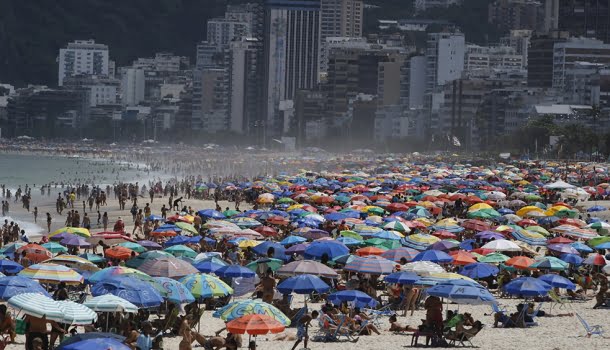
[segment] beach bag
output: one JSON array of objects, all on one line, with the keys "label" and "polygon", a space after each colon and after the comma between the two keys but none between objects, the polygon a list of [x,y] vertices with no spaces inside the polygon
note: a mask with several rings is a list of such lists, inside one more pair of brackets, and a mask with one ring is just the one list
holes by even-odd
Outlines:
[{"label": "beach bag", "polygon": [[25,320],[21,319],[17,319],[15,323],[15,330],[16,334],[23,335],[26,333],[27,329],[27,323]]}]

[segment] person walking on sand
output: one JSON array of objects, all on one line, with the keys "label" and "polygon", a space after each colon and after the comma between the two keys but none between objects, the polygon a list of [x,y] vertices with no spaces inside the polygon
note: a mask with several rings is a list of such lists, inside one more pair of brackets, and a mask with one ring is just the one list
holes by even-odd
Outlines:
[{"label": "person walking on sand", "polygon": [[50,233],[51,226],[52,220],[50,213],[47,212],[46,214],[46,218],[48,233]]},{"label": "person walking on sand", "polygon": [[37,207],[34,207],[33,213],[34,217],[35,223],[37,223],[38,210]]},{"label": "person walking on sand", "polygon": [[102,217],[102,223],[104,231],[105,232],[107,231],[109,220],[107,211],[106,213],[105,211]]},{"label": "person walking on sand", "polygon": [[303,345],[305,349],[307,349],[308,343],[309,338],[308,331],[311,321],[318,317],[318,312],[314,310],[311,314],[307,313],[300,318],[297,322],[297,339],[293,346],[291,350],[295,350],[298,345],[303,341]]}]

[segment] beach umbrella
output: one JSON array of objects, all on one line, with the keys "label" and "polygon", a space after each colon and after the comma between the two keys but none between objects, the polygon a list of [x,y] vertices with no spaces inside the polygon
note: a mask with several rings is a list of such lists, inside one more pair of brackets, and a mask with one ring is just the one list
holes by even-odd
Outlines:
[{"label": "beach umbrella", "polygon": [[261,256],[267,256],[270,248],[273,248],[273,258],[283,259],[286,257],[285,250],[284,246],[276,242],[270,241],[266,241],[262,243],[255,246],[252,250],[257,254]]},{"label": "beach umbrella", "polygon": [[204,209],[206,210],[202,210],[198,211],[199,216],[203,218],[210,219],[214,219],[221,220],[226,218],[227,216],[224,214],[220,212],[213,209]]},{"label": "beach umbrella", "polygon": [[603,242],[605,243],[601,243],[598,245],[594,246],[594,249],[601,250],[605,250],[610,249],[610,242]]},{"label": "beach umbrella", "polygon": [[100,270],[97,266],[88,260],[78,256],[65,254],[63,254],[55,257],[44,262],[46,263],[54,263],[68,267],[76,270],[83,271],[96,272]]},{"label": "beach umbrella", "polygon": [[562,254],[560,257],[560,259],[566,262],[575,266],[577,266],[581,265],[584,260],[580,255],[576,254]]},{"label": "beach umbrella", "polygon": [[565,254],[578,254],[578,250],[569,244],[548,244],[547,249],[560,253]]},{"label": "beach umbrella", "polygon": [[24,267],[18,263],[11,260],[4,259],[0,259],[0,272],[4,273],[5,274],[15,274],[24,269]]},{"label": "beach umbrella", "polygon": [[125,264],[128,267],[136,269],[148,260],[152,259],[156,259],[164,257],[175,257],[170,253],[164,251],[158,250],[156,251],[148,251],[126,261]]},{"label": "beach umbrella", "polygon": [[449,280],[438,284],[426,290],[427,295],[448,299],[459,304],[471,304],[475,305],[480,304],[491,304],[496,302],[495,299],[487,289],[478,284],[462,280]]},{"label": "beach umbrella", "polygon": [[286,326],[289,326],[291,322],[287,316],[274,306],[259,300],[253,300],[250,299],[246,300],[235,301],[217,310],[213,313],[213,317],[218,318],[226,322],[228,322],[243,316],[256,314],[269,316]]},{"label": "beach umbrella", "polygon": [[511,258],[504,262],[505,265],[515,267],[513,268],[522,269],[528,269],[534,262],[534,260],[528,257],[524,256],[516,256]]},{"label": "beach umbrella", "polygon": [[182,245],[191,243],[191,237],[184,236],[180,235],[176,235],[178,236],[173,237],[166,242],[164,243],[165,247],[169,247],[177,245]]},{"label": "beach umbrella", "polygon": [[227,265],[217,269],[214,273],[218,276],[225,278],[232,278],[241,277],[250,278],[255,276],[255,273],[251,270],[249,268],[238,265]]},{"label": "beach umbrella", "polygon": [[557,271],[561,271],[566,269],[569,267],[567,263],[556,257],[546,256],[534,262],[530,267],[532,269],[550,270]]},{"label": "beach umbrella", "polygon": [[15,254],[21,255],[24,251],[29,260],[36,263],[42,262],[51,258],[52,258],[52,253],[48,250],[40,245],[31,243],[26,245],[19,248],[15,250]]},{"label": "beach umbrella", "polygon": [[580,253],[580,252],[585,253],[590,253],[594,251],[592,248],[583,243],[579,242],[576,242],[569,244],[574,248]]},{"label": "beach umbrella", "polygon": [[285,246],[290,245],[306,242],[308,240],[303,237],[291,235],[283,239],[280,243],[281,244]]},{"label": "beach umbrella", "polygon": [[474,237],[481,240],[486,240],[501,239],[505,239],[505,236],[497,232],[493,231],[481,231],[483,232],[478,232]]},{"label": "beach umbrella", "polygon": [[348,230],[343,230],[345,231],[340,231],[339,235],[342,237],[349,238],[351,238],[355,240],[362,241],[363,239],[363,237],[358,233],[354,231]]},{"label": "beach umbrella", "polygon": [[395,267],[395,263],[393,261],[377,256],[372,255],[370,256],[360,257],[356,257],[350,262],[345,265],[344,270],[347,271],[380,275],[383,275],[392,273]]},{"label": "beach umbrella", "polygon": [[82,304],[97,312],[115,312],[138,313],[138,307],[130,302],[118,296],[111,294],[106,294],[97,296],[90,299]]},{"label": "beach umbrella", "polygon": [[132,251],[134,254],[134,256],[138,254],[134,252],[130,249],[124,247],[118,246],[114,246],[116,247],[109,248],[104,251],[104,254],[106,258],[116,259],[121,260],[127,260],[131,258],[132,256]]},{"label": "beach umbrella", "polygon": [[28,278],[20,276],[5,276],[0,278],[0,300],[6,301],[16,295],[26,293],[37,293],[49,297],[49,295],[46,290],[42,287],[38,281]]},{"label": "beach umbrella", "polygon": [[91,283],[95,283],[109,279],[120,275],[131,276],[135,276],[143,280],[152,281],[152,277],[147,274],[136,269],[120,266],[114,266],[112,267],[108,267],[96,272],[89,277],[88,280]]},{"label": "beach umbrella", "polygon": [[213,273],[220,268],[227,265],[223,264],[219,264],[211,260],[205,260],[203,261],[197,262],[192,265],[200,272],[203,273]]},{"label": "beach umbrella", "polygon": [[60,243],[67,246],[84,247],[90,247],[92,243],[90,243],[82,237],[77,235],[69,234],[70,235],[66,237],[62,239],[61,239]]},{"label": "beach umbrella", "polygon": [[192,249],[184,245],[180,244],[179,245],[175,245],[165,249],[163,250],[177,257],[185,256],[186,257],[194,258],[197,256],[197,252],[196,252]]},{"label": "beach umbrella", "polygon": [[355,254],[362,257],[366,256],[375,255],[379,256],[385,252],[387,250],[374,247],[364,247],[366,248],[361,248],[356,250]]},{"label": "beach umbrella", "polygon": [[327,266],[316,261],[310,260],[299,260],[297,261],[291,262],[279,268],[275,273],[279,276],[294,276],[304,274],[308,274],[317,276],[321,277],[332,278],[337,278],[338,276],[337,272]]},{"label": "beach umbrella", "polygon": [[335,241],[315,241],[308,246],[304,251],[304,255],[306,259],[320,259],[325,256],[330,260],[338,256],[344,255],[349,253],[349,249],[343,244],[339,242]]},{"label": "beach umbrella", "polygon": [[494,240],[489,242],[482,247],[482,248],[497,251],[520,252],[521,248],[513,242],[504,239],[500,239],[498,240]]},{"label": "beach umbrella", "polygon": [[285,254],[287,255],[291,255],[294,254],[300,255],[304,254],[305,249],[307,248],[309,244],[301,243],[303,244],[297,244],[290,247],[285,250]]},{"label": "beach umbrella", "polygon": [[60,350],[130,350],[131,348],[125,344],[120,340],[109,338],[101,337],[99,338],[92,338],[70,343],[71,344],[64,344],[63,341],[57,349]]},{"label": "beach umbrella", "polygon": [[314,292],[320,293],[324,293],[330,290],[330,286],[323,281],[318,277],[313,275],[304,274],[296,276],[290,277],[280,283],[277,287],[277,289],[280,293],[285,294],[295,293],[298,294],[310,294]]},{"label": "beach umbrella", "polygon": [[513,295],[517,295],[527,297],[541,296],[546,295],[552,286],[542,280],[530,277],[519,277],[506,284],[503,288],[506,293]]},{"label": "beach umbrella", "polygon": [[136,243],[140,244],[143,247],[149,250],[153,250],[162,249],[162,246],[155,242],[148,240],[141,240]]},{"label": "beach umbrella", "polygon": [[228,322],[226,325],[227,331],[236,334],[243,334],[247,333],[251,335],[259,335],[271,333],[279,333],[286,329],[284,325],[268,315],[250,314],[251,315],[246,315]]},{"label": "beach umbrella", "polygon": [[458,248],[459,244],[453,241],[449,240],[441,240],[429,246],[428,249],[429,250],[448,251],[455,248]]},{"label": "beach umbrella", "polygon": [[399,248],[391,249],[386,251],[381,254],[381,257],[397,262],[399,262],[404,257],[408,263],[410,261],[420,252],[414,249],[405,247],[401,247]]},{"label": "beach umbrella", "polygon": [[67,252],[68,250],[67,248],[57,243],[53,242],[50,242],[42,244],[42,248],[43,247],[52,253],[55,254],[62,252],[63,253]]},{"label": "beach umbrella", "polygon": [[502,263],[510,259],[510,257],[506,255],[499,253],[491,253],[479,258],[478,259],[479,262],[486,263]]},{"label": "beach umbrella", "polygon": [[359,246],[365,243],[366,242],[349,237],[340,237],[336,239],[339,242],[347,246]]},{"label": "beach umbrella", "polygon": [[8,244],[1,248],[0,249],[0,254],[7,256],[12,255],[14,254],[16,250],[28,244],[21,242],[14,242]]},{"label": "beach umbrella", "polygon": [[82,304],[77,303],[69,300],[65,300],[63,301],[58,301],[59,304],[62,311],[62,318],[60,323],[68,325],[86,325],[94,323],[97,319],[97,315],[94,311]]},{"label": "beach umbrella", "polygon": [[198,299],[204,298],[221,297],[229,295],[233,293],[233,289],[224,282],[216,277],[210,275],[200,274],[194,274],[188,275],[180,279],[180,282],[184,284],[194,297]]},{"label": "beach umbrella", "polygon": [[384,229],[388,230],[392,230],[404,233],[407,233],[411,232],[410,228],[405,224],[397,220],[388,223],[384,225]]},{"label": "beach umbrella", "polygon": [[430,261],[418,261],[416,262],[412,262],[408,263],[401,268],[401,271],[410,271],[415,273],[419,275],[427,275],[431,273],[439,273],[446,272],[444,268],[437,264]]},{"label": "beach umbrella", "polygon": [[460,274],[468,277],[474,279],[486,278],[490,276],[494,276],[498,274],[500,270],[495,266],[490,264],[484,263],[472,263],[464,266],[459,272]]},{"label": "beach umbrella", "polygon": [[357,290],[344,290],[346,291],[341,291],[330,294],[327,298],[327,300],[335,305],[339,305],[344,302],[350,303],[353,307],[357,307],[361,308],[368,307],[373,308],[377,306],[378,302],[373,298],[367,294]]},{"label": "beach umbrella", "polygon": [[453,257],[446,253],[442,251],[436,250],[427,250],[422,252],[415,256],[412,260],[413,262],[422,261],[429,261],[437,263],[450,263],[453,261]]},{"label": "beach umbrella", "polygon": [[194,235],[198,235],[199,233],[198,231],[192,224],[184,222],[177,222],[175,225],[179,228],[184,232],[185,231],[189,233]]},{"label": "beach umbrella", "polygon": [[105,258],[99,255],[90,253],[83,253],[85,254],[80,254],[79,257],[80,257],[87,260],[92,263],[96,264],[105,262],[106,260]]},{"label": "beach umbrella", "polygon": [[165,277],[155,277],[154,279],[156,283],[155,286],[164,298],[173,303],[178,304],[189,304],[195,301],[195,297],[191,293],[185,286],[185,285],[174,279]]},{"label": "beach umbrella", "polygon": [[384,281],[388,283],[399,284],[406,284],[408,285],[413,284],[421,279],[421,277],[416,274],[412,272],[407,272],[401,271],[403,272],[397,272],[387,275],[384,279]]},{"label": "beach umbrella", "polygon": [[460,250],[458,251],[453,251],[449,254],[453,259],[453,264],[456,265],[466,265],[474,263],[476,263],[476,261],[474,258],[473,254],[470,253],[465,251]]},{"label": "beach umbrella", "polygon": [[56,301],[44,295],[37,293],[22,293],[24,294],[19,294],[12,297],[8,300],[8,305],[21,313],[35,317],[40,318],[44,317],[48,320],[61,322],[63,314],[60,304]]},{"label": "beach umbrella", "polygon": [[150,216],[146,217],[145,221],[156,221],[163,222],[164,220],[165,219],[161,216],[152,214]]},{"label": "beach umbrella", "polygon": [[574,243],[574,241],[568,238],[559,236],[560,237],[556,237],[549,240],[547,242],[549,245],[554,244],[569,244]]},{"label": "beach umbrella", "polygon": [[[94,339],[100,339],[101,343],[100,346],[94,345],[98,343],[91,344],[93,343],[84,344],[84,347],[79,345],[76,350],[128,350],[114,342],[108,342],[105,346],[104,343],[107,340],[112,340],[118,342],[118,344],[122,344],[122,343],[126,338],[120,335],[114,333],[94,332],[86,332],[84,333],[78,333],[64,339],[61,343],[57,349],[60,350],[64,350],[66,346],[71,346],[72,344],[87,340]],[[73,349],[67,349],[70,350],[75,350]]]},{"label": "beach umbrella", "polygon": [[153,259],[148,259],[138,267],[139,271],[147,274],[153,277],[160,277],[179,278],[193,273],[197,273],[199,271],[193,265],[185,261],[172,257],[161,257]]},{"label": "beach umbrella", "polygon": [[583,262],[583,264],[597,266],[602,266],[606,265],[606,261],[603,255],[595,253],[593,253],[588,256]]},{"label": "beach umbrella", "polygon": [[49,234],[48,237],[50,238],[61,233],[65,232],[87,238],[91,237],[91,234],[88,229],[81,227],[63,227]]},{"label": "beach umbrella", "polygon": [[158,307],[163,301],[161,294],[149,283],[131,276],[122,276],[114,276],[99,282],[95,283],[91,289],[91,293],[94,297],[106,294],[112,294],[120,297],[130,302],[140,308]]},{"label": "beach umbrella", "polygon": [[124,242],[119,244],[118,245],[118,246],[123,247],[129,249],[138,253],[141,253],[146,251],[146,248],[137,243],[131,242]]},{"label": "beach umbrella", "polygon": [[576,288],[575,284],[568,279],[559,275],[555,274],[546,274],[539,277],[538,278],[543,281],[556,288],[560,288],[572,290],[576,289]]},{"label": "beach umbrella", "polygon": [[79,284],[83,282],[83,277],[75,271],[65,266],[51,263],[45,263],[39,264],[32,265],[19,272],[19,276],[35,279],[43,283],[58,283],[63,282],[67,284]]},{"label": "beach umbrella", "polygon": [[441,240],[439,238],[429,234],[417,233],[418,234],[413,234],[406,237],[400,240],[403,245],[407,247],[419,250],[425,250],[431,245]]},{"label": "beach umbrella", "polygon": [[279,269],[283,265],[283,261],[278,259],[263,257],[253,261],[246,265],[247,268],[255,272],[259,272],[259,274],[266,273],[268,269],[275,271]]}]

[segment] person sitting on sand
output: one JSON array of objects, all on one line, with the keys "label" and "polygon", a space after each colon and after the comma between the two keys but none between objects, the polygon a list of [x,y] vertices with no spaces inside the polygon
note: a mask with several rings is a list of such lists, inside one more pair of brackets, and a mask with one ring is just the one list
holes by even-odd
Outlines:
[{"label": "person sitting on sand", "polygon": [[390,324],[390,328],[389,331],[392,332],[413,332],[418,331],[418,328],[414,328],[407,325],[404,326],[397,322],[397,317],[394,313],[394,315],[390,316],[389,320]]},{"label": "person sitting on sand", "polygon": [[446,334],[445,338],[451,340],[460,340],[465,338],[468,339],[474,336],[483,328],[483,324],[479,321],[475,321],[471,328],[465,328],[464,323],[460,322],[456,327],[456,331],[450,331]]}]

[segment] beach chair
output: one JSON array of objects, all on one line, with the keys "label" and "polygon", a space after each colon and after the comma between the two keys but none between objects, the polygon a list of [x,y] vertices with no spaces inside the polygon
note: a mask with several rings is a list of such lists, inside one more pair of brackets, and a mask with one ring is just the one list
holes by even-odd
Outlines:
[{"label": "beach chair", "polygon": [[591,326],[584,320],[584,318],[577,313],[575,313],[576,316],[585,329],[587,333],[586,337],[589,338],[593,335],[603,336],[604,331],[601,325],[597,325]]},{"label": "beach chair", "polygon": [[527,313],[527,308],[524,308],[525,312],[525,316],[526,315],[532,318],[532,321],[530,322],[525,322],[525,319],[524,322],[525,326],[528,327],[537,326],[538,324],[535,320],[535,318],[540,310],[543,304],[542,301],[531,314]]},{"label": "beach chair", "polygon": [[457,346],[466,347],[467,342],[469,347],[474,347],[474,346],[471,340],[478,334],[479,334],[482,329],[482,328],[476,332],[471,334],[465,333],[460,334],[456,337],[447,337],[444,339],[449,340],[449,345],[452,346]]},{"label": "beach chair", "polygon": [[378,310],[366,308],[361,311],[365,312],[373,318],[369,321],[372,322],[375,326],[380,327],[381,325],[380,318],[386,316],[384,317],[389,317],[395,314],[395,313],[391,308],[392,305],[389,304],[385,306]]},{"label": "beach chair", "polygon": [[509,324],[510,320],[510,318],[508,314],[507,309],[505,306],[501,306],[497,303],[493,303],[492,306],[493,313],[492,315],[493,317],[496,313],[500,313],[502,315],[502,319],[500,319],[499,323],[501,327],[499,328],[504,328]]}]

